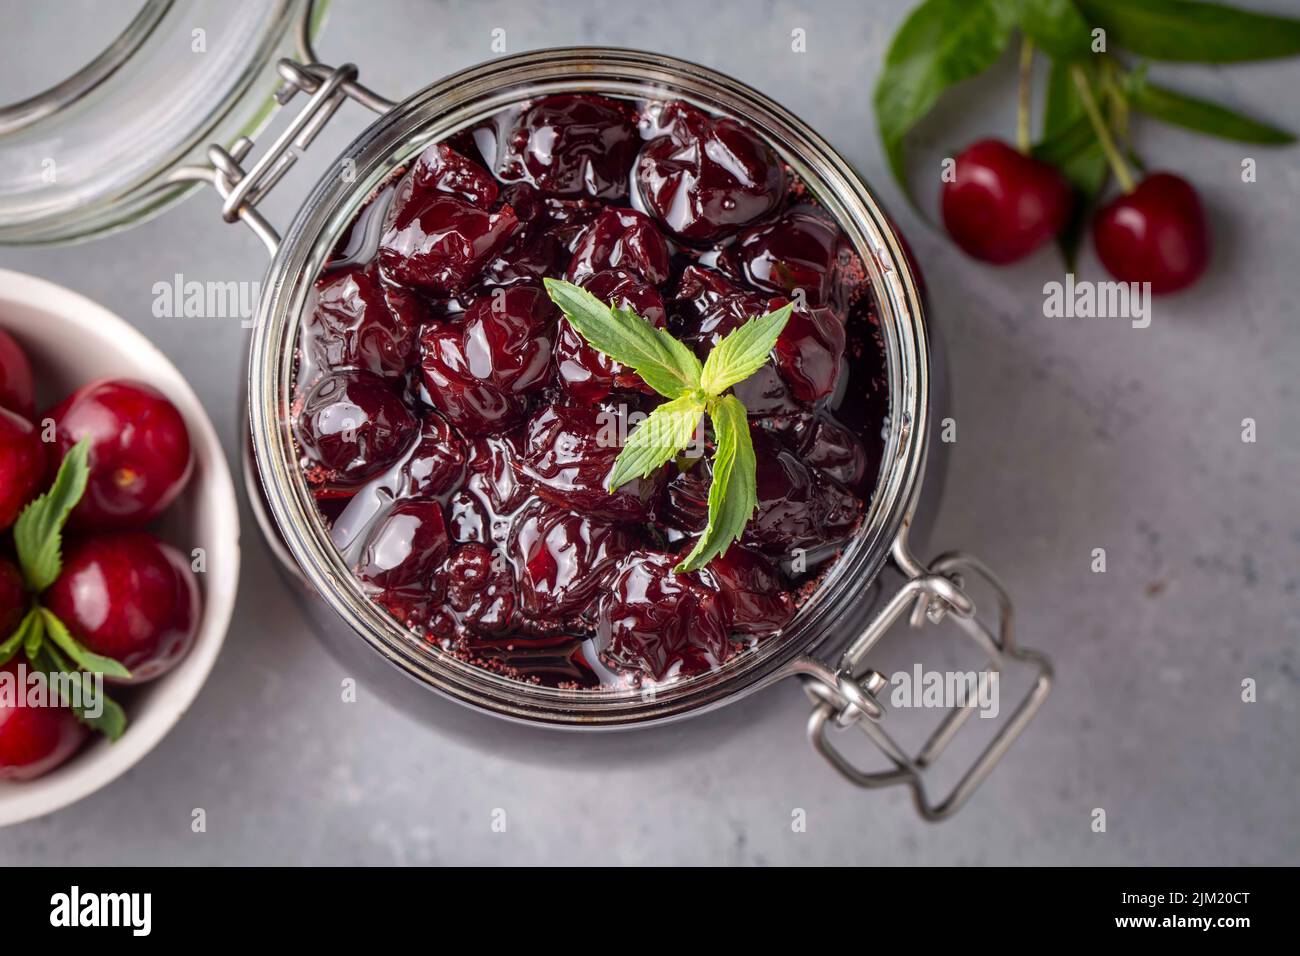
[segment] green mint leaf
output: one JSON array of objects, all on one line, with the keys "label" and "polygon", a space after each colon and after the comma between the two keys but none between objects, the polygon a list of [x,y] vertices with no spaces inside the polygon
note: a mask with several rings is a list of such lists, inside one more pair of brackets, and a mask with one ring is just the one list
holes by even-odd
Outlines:
[{"label": "green mint leaf", "polygon": [[37,612],[33,618],[23,638],[23,652],[29,662],[35,662],[44,644],[44,620],[38,609],[32,609]]},{"label": "green mint leaf", "polygon": [[608,487],[611,492],[631,480],[648,476],[658,468],[670,461],[691,441],[706,406],[703,400],[692,393],[659,405],[634,429],[616,460],[608,482]]},{"label": "green mint leaf", "polygon": [[1125,85],[1132,108],[1161,121],[1228,140],[1269,145],[1283,145],[1296,142],[1296,137],[1289,132],[1256,120],[1223,106],[1173,91],[1148,82],[1143,71],[1131,75]]},{"label": "green mint leaf", "polygon": [[667,398],[675,399],[698,387],[702,366],[694,353],[664,330],[658,329],[629,310],[612,308],[578,286],[564,281],[547,278],[544,283],[549,296],[587,343],[607,356],[631,368],[655,391]]},{"label": "green mint leaf", "polygon": [[40,627],[40,619],[38,609],[32,607],[22,619],[16,629],[0,645],[0,666],[7,664],[19,651],[23,649],[33,629]]},{"label": "green mint leaf", "polygon": [[[87,708],[87,701],[94,703],[95,687],[82,673],[71,666],[56,649],[46,644],[41,653],[42,663],[34,666],[41,666],[49,676],[57,672],[67,674],[70,681],[79,688],[81,705],[73,706],[71,701],[67,702],[79,721],[93,730],[103,733],[112,741],[118,740],[126,730],[127,720],[123,709],[105,693],[100,692],[100,707]],[[93,717],[88,712],[92,709],[100,710],[99,716]]]},{"label": "green mint leaf", "polygon": [[732,542],[739,539],[756,507],[756,460],[744,405],[734,396],[728,395],[715,402],[709,412],[717,442],[708,502],[708,520],[705,530],[691,552],[675,569],[679,572],[692,571],[702,567],[715,557],[726,552]]},{"label": "green mint leaf", "polygon": [[80,669],[113,677],[130,678],[131,674],[129,670],[116,660],[91,652],[83,646],[73,637],[64,624],[54,613],[45,608],[39,608],[46,634],[52,642],[71,658]]},{"label": "green mint leaf", "polygon": [[1015,13],[1016,20],[1022,31],[1038,46],[1055,59],[1071,60],[1088,56],[1091,51],[1091,34],[1087,23],[1072,0],[1008,0]]},{"label": "green mint leaf", "polygon": [[984,71],[999,59],[1009,43],[1015,25],[1011,10],[1003,0],[926,0],[909,15],[891,42],[874,94],[879,133],[892,171],[907,192],[903,143],[905,135],[933,106],[943,91],[952,85]]},{"label": "green mint leaf", "polygon": [[1187,0],[1076,0],[1078,6],[1091,25],[1107,30],[1108,46],[1118,46],[1137,54],[1161,60],[1191,62],[1226,63],[1290,56],[1300,53],[1300,20],[1243,11],[1220,4]]},{"label": "green mint leaf", "polygon": [[709,396],[718,396],[728,388],[748,378],[768,361],[770,353],[793,312],[793,304],[790,303],[773,312],[749,320],[726,335],[710,352],[705,361],[700,379],[700,386]]},{"label": "green mint leaf", "polygon": [[18,557],[28,587],[35,592],[44,591],[56,580],[61,570],[61,548],[62,530],[69,515],[84,493],[89,473],[88,461],[89,443],[84,438],[66,454],[51,489],[28,504],[14,525],[14,539]]}]

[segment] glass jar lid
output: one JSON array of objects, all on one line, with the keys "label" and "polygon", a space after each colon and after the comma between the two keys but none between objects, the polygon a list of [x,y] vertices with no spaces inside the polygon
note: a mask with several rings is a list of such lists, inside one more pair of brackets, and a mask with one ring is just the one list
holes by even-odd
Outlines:
[{"label": "glass jar lid", "polygon": [[[257,131],[271,116],[277,76],[270,64],[302,47],[297,31],[311,0],[146,0],[123,30],[121,11],[92,7],[90,28],[105,30],[105,46],[89,63],[47,90],[0,108],[0,244],[59,242],[87,238],[143,220],[186,194],[196,183],[169,181],[169,174],[181,165],[203,160],[209,143],[227,144]],[[36,74],[43,52],[39,48],[5,54],[9,63],[28,61],[27,74]],[[307,30],[314,34],[322,18],[324,3],[315,3]]]}]

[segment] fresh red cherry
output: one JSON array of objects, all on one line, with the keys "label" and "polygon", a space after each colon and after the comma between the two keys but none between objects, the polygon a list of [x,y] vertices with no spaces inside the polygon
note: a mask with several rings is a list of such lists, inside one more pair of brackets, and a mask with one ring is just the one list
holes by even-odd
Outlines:
[{"label": "fresh red cherry", "polygon": [[339,489],[353,488],[378,474],[397,460],[408,446],[418,427],[416,418],[383,378],[366,371],[348,370],[327,374],[308,392],[297,420],[296,434],[308,467],[308,480],[328,495]]},{"label": "fresh red cherry", "polygon": [[533,285],[493,290],[474,300],[460,321],[430,323],[423,331],[420,342],[423,382],[427,400],[457,427],[469,434],[493,433],[524,418],[529,408],[529,394],[547,384],[551,374],[552,332],[558,312],[544,292]]},{"label": "fresh red cherry", "polygon": [[379,589],[399,589],[423,583],[448,556],[450,545],[441,505],[436,501],[425,499],[406,499],[396,503],[388,513],[380,519],[370,533],[363,558],[357,571],[361,580]]},{"label": "fresh red cherry", "polygon": [[535,490],[540,497],[575,512],[616,521],[644,521],[649,518],[657,492],[662,483],[662,471],[648,479],[634,479],[612,492],[608,491],[608,480],[630,427],[620,423],[623,409],[610,405],[554,406],[541,408],[529,421],[520,469],[523,475],[537,483]]},{"label": "fresh red cherry", "polygon": [[70,633],[89,650],[121,662],[133,675],[123,683],[137,684],[156,678],[174,667],[186,655],[197,633],[201,613],[199,592],[193,571],[180,552],[145,532],[106,534],[66,543],[61,574],[45,593],[43,603],[66,625]]},{"label": "fresh red cherry", "polygon": [[603,657],[615,666],[637,672],[659,681],[671,676],[689,676],[709,671],[727,660],[731,654],[730,632],[732,628],[730,609],[706,573],[674,573],[680,558],[672,555],[641,551],[627,556],[603,593],[597,611],[597,642]]},{"label": "fresh red cherry", "polygon": [[664,133],[644,145],[636,165],[636,179],[640,197],[646,209],[674,236],[692,243],[707,243],[727,235],[772,211],[783,197],[785,190],[784,167],[775,153],[760,137],[732,119],[713,117],[677,100],[664,107],[659,120]]},{"label": "fresh red cherry", "polygon": [[[557,330],[554,352],[559,379],[568,394],[578,401],[593,402],[605,399],[614,389],[653,392],[636,373],[591,347],[566,319],[561,317]],[[655,289],[627,271],[611,269],[588,275],[580,284],[600,300],[621,308],[630,309],[656,327],[665,328],[667,316],[662,298]]]},{"label": "fresh red cherry", "polygon": [[595,273],[611,269],[620,269],[632,274],[650,285],[656,285],[668,279],[670,253],[666,242],[648,216],[635,210],[607,206],[582,235],[568,268],[568,281],[580,284]]},{"label": "fresh red cherry", "polygon": [[54,689],[46,685],[46,706],[29,706],[30,666],[21,654],[0,667],[0,684],[6,684],[13,688],[14,694],[0,694],[0,781],[25,781],[35,779],[53,770],[73,756],[87,737],[88,729],[80,723],[69,708],[48,702],[48,696]]},{"label": "fresh red cherry", "polygon": [[22,574],[14,563],[0,557],[0,643],[4,642],[16,629],[26,614],[28,605]]},{"label": "fresh red cherry", "polygon": [[401,180],[385,221],[378,251],[380,268],[385,278],[398,284],[419,287],[433,293],[457,293],[466,287],[498,250],[502,248],[519,224],[514,212],[509,205],[493,212],[480,208],[460,196],[434,189],[419,189],[410,174]]},{"label": "fresh red cherry", "polygon": [[562,94],[540,98],[522,112],[500,145],[502,153],[497,166],[498,178],[508,182],[526,180],[543,192],[558,196],[585,196],[619,200],[627,194],[629,172],[640,144],[631,108],[627,104],[603,96]]},{"label": "fresh red cherry", "polygon": [[614,564],[634,546],[632,535],[622,527],[538,502],[530,506],[514,524],[510,541],[510,552],[520,570],[520,595],[523,612],[533,618],[560,618],[585,610]]},{"label": "fresh red cherry", "polygon": [[304,322],[302,340],[303,365],[310,363],[311,369],[301,367],[298,380],[303,389],[315,383],[318,374],[345,368],[363,369],[385,377],[401,377],[415,358],[417,329],[428,319],[428,310],[414,293],[382,282],[373,264],[366,267],[349,267],[327,272],[317,280],[315,303]]},{"label": "fresh red cherry", "polygon": [[1094,223],[1094,241],[1100,259],[1112,276],[1123,282],[1150,282],[1153,294],[1169,293],[1188,287],[1206,270],[1210,252],[1209,229],[1198,194],[1186,180],[1169,173],[1155,173],[1148,176],[1129,193],[1114,200],[1099,212]]},{"label": "fresh red cherry", "polygon": [[34,395],[32,370],[26,355],[22,349],[8,333],[0,328],[0,408],[7,409],[29,419],[34,415]]},{"label": "fresh red cherry", "polygon": [[90,441],[89,463],[90,473],[85,494],[71,515],[70,526],[84,530],[122,530],[142,527],[162,513],[182,492],[193,470],[193,459],[188,431],[179,410],[160,392],[148,384],[126,380],[108,380],[86,385],[46,414],[56,424],[51,469],[57,469],[66,453],[84,438]]},{"label": "fresh red cherry", "polygon": [[13,412],[0,408],[0,531],[12,525],[25,505],[38,493],[44,481],[46,469],[46,451],[38,431],[28,420]]},{"label": "fresh red cherry", "polygon": [[1017,261],[1052,239],[1067,223],[1074,198],[1068,181],[1052,166],[1021,153],[1002,142],[990,139],[975,143],[957,156],[954,179],[945,182],[942,191],[942,214],[946,228],[957,245],[970,256],[998,265]]}]

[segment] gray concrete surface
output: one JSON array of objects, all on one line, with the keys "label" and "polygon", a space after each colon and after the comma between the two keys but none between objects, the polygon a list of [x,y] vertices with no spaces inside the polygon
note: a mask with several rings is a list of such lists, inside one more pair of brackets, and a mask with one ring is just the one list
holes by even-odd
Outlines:
[{"label": "gray concrete surface", "polygon": [[[397,95],[490,55],[491,29],[504,26],[510,51],[577,42],[637,46],[681,55],[730,72],[776,97],[826,134],[894,209],[928,277],[934,316],[949,344],[959,428],[934,543],[976,551],[1004,573],[1019,601],[1021,637],[1055,657],[1060,683],[1038,720],[969,806],[949,824],[921,824],[903,792],[860,793],[840,781],[802,742],[807,704],[797,686],[775,687],[745,707],[745,726],[727,740],[652,762],[548,767],[544,752],[525,762],[454,740],[396,713],[364,690],[357,704],[340,703],[341,669],[322,651],[282,587],[253,528],[247,527],[242,595],[226,649],[200,699],[167,740],[124,778],[74,808],[0,832],[0,861],[13,864],[289,863],[1300,864],[1300,747],[1296,746],[1300,569],[1300,413],[1297,409],[1300,153],[1214,142],[1145,124],[1139,146],[1152,161],[1194,179],[1214,218],[1214,271],[1189,293],[1157,301],[1150,329],[1111,320],[1044,319],[1041,285],[1062,272],[1051,251],[1001,271],[969,262],[906,203],[886,173],[872,119],[871,90],[884,47],[909,4],[881,0],[828,3],[444,3],[341,0],[318,46],[328,61],[354,60],[373,87]],[[213,195],[200,195],[149,224],[109,239],[67,248],[0,250],[0,265],[56,280],[103,303],[148,333],[190,378],[235,456],[241,333],[229,319],[154,319],[151,286],[162,279],[258,280],[266,263],[254,237],[218,223]],[[1300,62],[1160,70],[1171,82],[1244,106],[1293,129],[1300,128]],[[921,170],[981,134],[1013,135],[1009,62],[954,97],[918,135]],[[272,220],[283,223],[331,154],[362,128],[364,114],[350,106],[268,205]],[[44,63],[46,54],[6,31],[4,83]],[[927,219],[938,177],[917,172]],[[1258,159],[1258,183],[1241,183],[1242,157]],[[191,833],[192,808],[207,809],[208,833]],[[1091,552],[1106,548],[1108,573],[1090,572]],[[807,53],[790,52],[792,29],[806,29]],[[1241,701],[1242,679],[1257,681],[1258,702]],[[1242,442],[1242,419],[1257,421],[1258,441]],[[1102,278],[1095,256],[1084,254],[1081,274]],[[1106,833],[1092,832],[1093,808],[1106,809]],[[806,811],[807,832],[792,832],[794,809]],[[492,831],[495,809],[507,811],[506,832]]]}]

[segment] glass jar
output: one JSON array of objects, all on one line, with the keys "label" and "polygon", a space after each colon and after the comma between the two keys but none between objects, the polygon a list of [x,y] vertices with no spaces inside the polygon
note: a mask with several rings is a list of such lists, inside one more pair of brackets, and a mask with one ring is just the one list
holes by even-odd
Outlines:
[{"label": "glass jar", "polygon": [[[865,183],[817,133],[771,99],[725,75],[668,56],[605,48],[554,49],[505,57],[453,74],[396,105],[360,85],[355,66],[323,66],[311,50],[312,4],[305,4],[295,34],[298,59],[280,59],[278,102],[286,107],[301,93],[307,103],[256,159],[250,136],[207,148],[207,162],[177,164],[164,176],[169,187],[208,181],[223,197],[223,218],[248,224],[274,255],[265,280],[249,357],[247,481],[253,508],[275,553],[303,588],[326,643],[393,700],[448,725],[448,700],[462,716],[472,710],[531,727],[588,731],[653,727],[715,711],[790,675],[800,677],[814,705],[807,730],[810,741],[843,776],[863,787],[907,783],[926,818],[942,818],[960,806],[1032,716],[1050,688],[1050,665],[1040,656],[1013,646],[1008,595],[979,561],[953,552],[925,565],[908,548],[926,475],[934,402],[931,344],[918,287],[901,240]],[[289,411],[295,349],[305,304],[325,260],[364,202],[392,171],[427,147],[512,105],[544,94],[590,92],[647,100],[677,98],[741,122],[769,143],[839,224],[865,265],[874,291],[885,352],[890,410],[881,471],[867,513],[842,555],[784,631],[710,673],[644,691],[630,689],[564,690],[512,681],[433,650],[369,600],[334,546],[298,466]],[[952,710],[917,757],[910,757],[885,733],[880,695],[888,680],[865,664],[866,655],[897,621],[909,616],[914,626],[947,618],[980,646],[993,670],[1016,658],[1038,671],[1031,691],[945,798],[931,801],[921,775],[971,714],[974,703]],[[347,97],[380,115],[335,161],[281,236],[256,208]],[[888,756],[889,770],[864,772],[845,758],[834,742],[836,731],[857,726]],[[996,626],[987,626],[964,583],[984,577],[996,596]],[[881,572],[891,562],[903,576],[903,584],[882,599]],[[591,735],[569,735],[578,750]],[[487,737],[482,720],[469,732]]]}]

